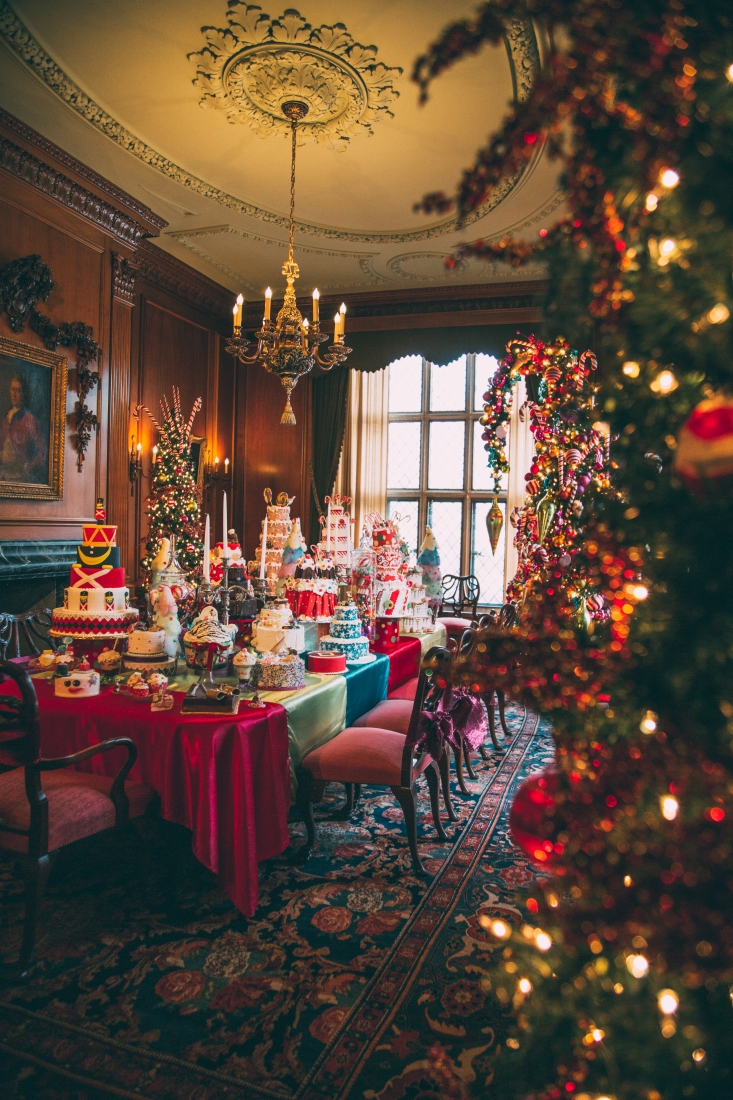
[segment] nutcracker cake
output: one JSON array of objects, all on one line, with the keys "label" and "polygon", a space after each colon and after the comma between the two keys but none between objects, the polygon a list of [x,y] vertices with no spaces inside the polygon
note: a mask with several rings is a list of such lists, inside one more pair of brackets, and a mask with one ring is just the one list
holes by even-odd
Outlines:
[{"label": "nutcracker cake", "polygon": [[295,498],[291,498],[284,492],[279,493],[274,504],[271,488],[263,490],[266,503],[266,516],[262,523],[262,530],[259,544],[255,551],[255,558],[248,563],[250,577],[261,577],[263,546],[264,541],[265,567],[265,577],[270,594],[275,593],[283,559],[283,553],[292,529],[292,522],[290,516],[290,508]]},{"label": "nutcracker cake", "polygon": [[125,585],[125,573],[120,564],[120,552],[116,544],[116,527],[105,524],[106,515],[103,502],[100,498],[95,513],[96,524],[82,526],[83,542],[77,549],[77,561],[71,568],[69,585],[64,591],[64,606],[53,610],[50,635],[54,637],[70,637],[86,640],[125,637],[138,619],[140,613],[129,605],[129,590]]},{"label": "nutcracker cake", "polygon": [[336,605],[331,623],[330,634],[321,639],[320,646],[321,651],[335,651],[343,654],[347,661],[363,661],[369,658],[369,639],[362,636],[361,625],[356,604],[350,601]]}]

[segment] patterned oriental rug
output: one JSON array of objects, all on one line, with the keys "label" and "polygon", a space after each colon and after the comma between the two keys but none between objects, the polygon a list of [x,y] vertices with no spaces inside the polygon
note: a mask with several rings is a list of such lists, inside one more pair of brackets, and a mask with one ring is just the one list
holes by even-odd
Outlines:
[{"label": "patterned oriental rug", "polygon": [[[531,884],[534,874],[508,837],[507,818],[513,792],[527,775],[549,764],[554,752],[549,727],[534,714],[513,706],[507,710],[512,739],[506,754],[478,764],[469,799],[453,790],[460,822],[446,827],[451,843],[441,845],[434,837],[426,787],[420,790],[419,846],[428,877],[413,875],[399,809],[389,791],[368,787],[350,821],[334,819],[344,791],[334,784],[318,814],[317,850],[304,870],[277,859],[261,867],[261,906],[249,923],[220,893],[212,876],[193,858],[186,831],[154,820],[143,823],[143,837],[94,840],[75,853],[67,853],[51,877],[44,905],[38,960],[26,985],[0,987],[0,1078],[17,1100],[106,1100],[110,1095],[145,1100],[347,1100],[428,1100],[439,1095],[429,1073],[426,1051],[438,1041],[448,1054],[469,1095],[484,1096],[494,1046],[504,1035],[505,1010],[482,978],[490,974],[492,949],[478,920],[480,913],[513,915],[517,890]],[[0,862],[0,940],[6,961],[17,953],[21,937],[22,882],[12,861]],[[300,821],[292,822],[293,836],[305,835]]]}]

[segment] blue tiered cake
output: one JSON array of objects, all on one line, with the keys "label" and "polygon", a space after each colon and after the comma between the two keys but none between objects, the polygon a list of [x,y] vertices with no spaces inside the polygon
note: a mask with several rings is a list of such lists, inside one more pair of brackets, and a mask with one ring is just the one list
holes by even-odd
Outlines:
[{"label": "blue tiered cake", "polygon": [[363,660],[369,657],[369,640],[361,635],[361,625],[356,604],[351,602],[337,604],[331,623],[330,633],[320,640],[320,650],[329,650],[343,653],[347,661]]}]

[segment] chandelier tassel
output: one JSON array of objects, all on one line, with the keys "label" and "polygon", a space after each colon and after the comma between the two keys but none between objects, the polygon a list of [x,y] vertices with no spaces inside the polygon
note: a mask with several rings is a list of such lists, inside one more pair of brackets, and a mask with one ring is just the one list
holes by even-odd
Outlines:
[{"label": "chandelier tassel", "polygon": [[286,403],[281,419],[280,424],[286,426],[292,426],[296,425],[296,419],[291,404],[290,399],[291,389],[288,389]]}]

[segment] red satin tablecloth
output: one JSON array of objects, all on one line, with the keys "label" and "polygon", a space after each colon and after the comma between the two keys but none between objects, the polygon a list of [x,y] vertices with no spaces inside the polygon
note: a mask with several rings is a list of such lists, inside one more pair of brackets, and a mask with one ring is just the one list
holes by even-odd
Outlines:
[{"label": "red satin tablecloth", "polygon": [[[282,705],[270,703],[263,709],[252,709],[242,702],[238,716],[180,715],[182,694],[176,693],[172,711],[152,713],[149,704],[114,694],[111,688],[103,688],[100,696],[80,701],[54,697],[52,683],[34,678],[41,716],[43,757],[61,757],[113,737],[126,736],[135,742],[139,755],[129,777],[149,785],[161,798],[161,817],[192,830],[192,849],[197,858],[217,876],[224,892],[245,915],[252,916],[258,905],[258,862],[281,853],[289,844],[287,825],[290,797],[287,715]],[[79,768],[112,777],[125,760],[125,750],[115,750],[84,761]],[[0,690],[12,690],[7,682]]]},{"label": "red satin tablecloth", "polygon": [[394,646],[373,651],[385,653],[388,657],[390,662],[390,670],[387,690],[388,694],[395,689],[418,675],[422,652],[421,642],[419,638],[402,638]]}]

